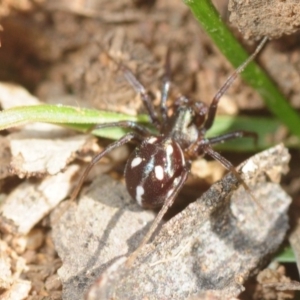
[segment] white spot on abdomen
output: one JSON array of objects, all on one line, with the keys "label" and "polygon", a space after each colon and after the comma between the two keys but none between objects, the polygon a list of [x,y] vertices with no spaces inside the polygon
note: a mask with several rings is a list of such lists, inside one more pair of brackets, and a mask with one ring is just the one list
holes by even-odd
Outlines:
[{"label": "white spot on abdomen", "polygon": [[137,186],[136,189],[136,200],[141,207],[142,205],[142,197],[144,193],[144,188],[141,186]]},{"label": "white spot on abdomen", "polygon": [[166,151],[167,155],[171,155],[173,152],[173,147],[170,143],[169,145],[167,145]]},{"label": "white spot on abdomen", "polygon": [[157,138],[156,137],[153,137],[149,138],[147,142],[151,144],[155,143],[157,140]]},{"label": "white spot on abdomen", "polygon": [[164,176],[164,171],[162,166],[155,166],[154,172],[155,170],[155,175],[156,179],[161,180],[163,180]]},{"label": "white spot on abdomen", "polygon": [[136,157],[132,160],[131,164],[131,168],[133,168],[137,166],[142,162],[142,158],[140,157]]}]

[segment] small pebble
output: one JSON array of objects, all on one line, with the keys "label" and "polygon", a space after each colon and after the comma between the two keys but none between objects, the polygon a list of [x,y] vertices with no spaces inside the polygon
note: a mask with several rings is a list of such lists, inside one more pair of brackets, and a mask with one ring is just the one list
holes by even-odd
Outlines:
[{"label": "small pebble", "polygon": [[60,290],[62,288],[62,284],[60,279],[58,275],[57,274],[51,275],[53,276],[48,277],[45,283],[45,287],[47,291],[51,292],[56,290]]},{"label": "small pebble", "polygon": [[31,230],[27,236],[27,241],[26,248],[29,250],[35,250],[37,249],[43,244],[44,240],[44,234],[42,230],[37,228],[33,228],[35,229]]}]

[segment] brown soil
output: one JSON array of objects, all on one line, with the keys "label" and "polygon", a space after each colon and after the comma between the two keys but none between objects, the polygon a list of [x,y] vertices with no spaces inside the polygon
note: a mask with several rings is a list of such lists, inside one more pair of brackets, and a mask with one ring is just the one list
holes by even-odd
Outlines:
[{"label": "brown soil", "polygon": [[[209,104],[214,95],[224,82],[233,69],[220,53],[197,23],[189,10],[181,1],[163,0],[131,1],[127,0],[113,1],[89,1],[88,5],[83,1],[71,1],[21,0],[3,0],[0,5],[0,14],[2,27],[0,57],[0,81],[11,82],[21,85],[43,102],[48,103],[59,103],[81,107],[89,107],[122,112],[133,115],[144,111],[141,102],[107,53],[128,66],[147,88],[158,98],[164,70],[165,55],[169,47],[171,50],[173,97],[180,93]],[[15,236],[11,233],[3,232],[0,248],[13,263],[7,263],[7,267],[13,265],[13,270],[7,273],[8,282],[0,276],[0,296],[7,300],[18,286],[23,287],[25,299],[61,299],[62,288],[56,273],[61,264],[51,240],[51,229],[46,218],[24,237]],[[282,3],[289,2],[288,8],[274,7],[282,12],[280,20],[281,33],[277,30],[278,22],[268,17],[268,24],[263,26],[268,32],[263,31],[259,28],[250,26],[257,9],[256,5],[249,7],[252,1],[245,1],[248,5],[238,6],[235,1],[230,1],[231,19],[246,38],[258,38],[266,34],[278,38],[283,31],[291,35],[269,42],[261,56],[261,63],[296,110],[300,108],[300,70],[299,35],[294,28],[299,28],[299,4],[294,1],[268,1]],[[264,115],[267,113],[261,97],[241,80],[237,79],[226,95],[226,101],[220,102],[219,113],[234,114]],[[286,188],[295,200],[300,199],[298,151],[294,150],[290,175],[285,180]],[[124,163],[128,149],[124,149],[125,154],[109,157],[112,167],[104,167],[105,171],[113,169],[111,175],[120,178],[121,172],[113,161]],[[10,193],[21,181],[4,174],[2,181],[3,193]],[[207,178],[190,182],[193,187],[203,180],[206,187],[211,183],[211,178],[220,178],[220,169],[208,166],[209,174]],[[100,147],[91,141],[86,149],[81,149],[81,154],[90,155],[98,151]],[[217,3],[223,18],[228,17],[226,0]],[[262,11],[261,6],[259,16],[266,14],[272,15],[271,7],[266,4]],[[241,161],[244,157],[229,153],[227,157],[232,157],[234,163]],[[251,53],[253,47],[250,42],[242,41]],[[14,274],[19,273],[23,282],[14,281]],[[27,287],[27,281],[31,281],[31,288]],[[107,142],[100,141],[101,147]],[[20,267],[21,263],[27,267]]]}]

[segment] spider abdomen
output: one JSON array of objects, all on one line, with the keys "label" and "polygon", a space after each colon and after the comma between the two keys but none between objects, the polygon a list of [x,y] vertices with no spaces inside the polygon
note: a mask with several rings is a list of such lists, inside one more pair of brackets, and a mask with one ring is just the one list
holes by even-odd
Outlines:
[{"label": "spider abdomen", "polygon": [[185,165],[185,161],[182,149],[173,139],[161,137],[150,137],[145,139],[141,145],[137,147],[128,159],[125,169],[125,175],[126,185],[129,193],[142,207],[152,208],[162,206],[165,201],[172,193],[178,183],[184,167]]}]

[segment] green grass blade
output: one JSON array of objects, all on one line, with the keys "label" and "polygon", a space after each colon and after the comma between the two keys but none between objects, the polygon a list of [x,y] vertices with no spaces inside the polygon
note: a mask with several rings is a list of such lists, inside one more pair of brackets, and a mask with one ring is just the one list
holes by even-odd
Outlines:
[{"label": "green grass blade", "polygon": [[135,116],[131,116],[119,113],[106,111],[101,111],[93,109],[80,108],[76,107],[60,105],[50,105],[44,104],[46,105],[19,106],[6,110],[0,112],[0,130],[1,130],[21,125],[31,122],[40,122],[62,124],[99,124],[107,122],[114,122],[122,120],[138,121],[144,123],[150,122],[148,116],[143,115]]},{"label": "green grass blade", "polygon": [[[100,110],[82,108],[60,105],[46,105],[39,105],[16,107],[6,110],[0,112],[0,130],[6,129],[34,122],[39,122],[61,124],[67,127],[78,131],[85,132],[92,126],[90,125],[126,120],[135,121],[143,123],[149,123],[149,117],[145,115],[131,116],[119,113],[106,111],[98,111]],[[124,135],[125,130],[121,128],[107,128],[95,131],[95,135],[111,139],[117,139]]]},{"label": "green grass blade", "polygon": [[278,253],[274,259],[276,261],[282,263],[295,263],[296,261],[296,259],[293,251],[291,247],[292,246],[288,246]]},{"label": "green grass blade", "polygon": [[[236,116],[218,116],[210,131],[208,132],[207,137],[218,136],[222,134],[240,130],[251,131],[258,133],[258,143],[259,144],[255,145],[253,139],[249,138],[241,138],[226,142],[222,144],[217,144],[214,148],[222,150],[239,152],[252,151],[257,151],[265,149],[270,147],[277,143],[276,138],[279,132],[283,130],[283,127],[280,121],[270,118],[250,117]],[[288,140],[286,140],[287,145],[288,144]]]},{"label": "green grass blade", "polygon": [[[232,64],[236,69],[249,56],[242,47],[225,24],[221,19],[220,16],[210,0],[184,0],[187,6],[189,6],[195,17],[223,54]],[[285,98],[266,74],[259,66],[252,61],[241,75],[248,84],[249,84],[262,95],[266,105],[271,112],[288,127],[291,132],[299,137],[300,137],[300,116],[290,106]]]},{"label": "green grass blade", "polygon": [[[36,105],[32,106],[16,107],[6,110],[0,112],[0,130],[7,129],[31,122],[40,122],[61,124],[65,126],[81,132],[86,132],[92,125],[97,124],[114,122],[124,120],[137,121],[146,125],[149,124],[149,118],[145,115],[131,116],[114,112],[103,111],[59,105]],[[208,133],[208,137],[216,136],[236,130],[245,130],[257,132],[259,135],[259,142],[256,148],[251,139],[240,139],[222,144],[216,147],[221,150],[240,151],[254,151],[260,149],[264,149],[274,145],[274,138],[279,130],[283,127],[278,120],[267,118],[254,118],[226,116],[217,116],[215,123]],[[118,139],[126,133],[122,128],[107,128],[93,131],[93,134],[97,136],[112,139]],[[286,144],[295,147],[299,147],[299,141],[294,139],[293,143],[286,140]]]}]

